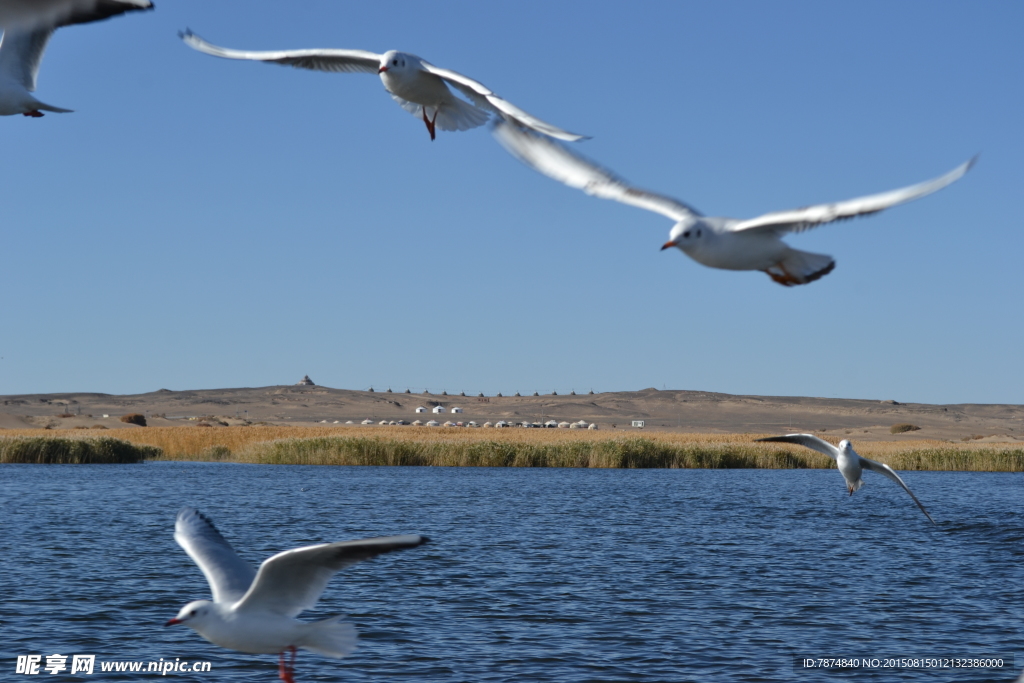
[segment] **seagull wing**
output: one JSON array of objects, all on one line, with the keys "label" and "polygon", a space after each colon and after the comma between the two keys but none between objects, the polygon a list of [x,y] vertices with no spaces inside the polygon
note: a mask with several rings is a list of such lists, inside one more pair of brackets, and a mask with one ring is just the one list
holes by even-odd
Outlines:
[{"label": "seagull wing", "polygon": [[187,45],[200,52],[223,58],[269,62],[306,69],[329,72],[354,72],[377,73],[382,55],[362,50],[328,49],[317,49],[274,51],[243,51],[220,47],[207,42],[187,29],[178,35]]},{"label": "seagull wing", "polygon": [[862,468],[872,471],[887,477],[901,486],[911,497],[920,509],[933,524],[937,524],[922,504],[893,469],[886,464],[871,460],[860,456],[860,461]]},{"label": "seagull wing", "polygon": [[314,607],[333,575],[343,568],[381,554],[415,547],[427,542],[428,538],[416,535],[405,535],[316,545],[299,548],[279,553],[264,561],[251,587],[236,606],[236,610],[270,611],[293,618],[303,611]]},{"label": "seagull wing", "polygon": [[0,4],[0,25],[16,25],[24,29],[39,28],[54,28],[103,20],[130,11],[154,9],[151,0],[3,0]]},{"label": "seagull wing", "polygon": [[208,518],[193,508],[183,508],[177,515],[174,538],[199,567],[205,576],[211,588],[214,602],[223,603],[232,603],[241,599],[250,588],[256,575],[252,567],[241,559]]},{"label": "seagull wing", "polygon": [[0,40],[0,77],[11,80],[19,84],[29,92],[35,92],[38,71],[43,54],[53,32],[52,27],[28,31],[14,29],[8,29],[4,31],[2,40]]},{"label": "seagull wing", "polygon": [[510,154],[540,173],[593,196],[616,201],[658,213],[677,221],[700,215],[695,209],[675,199],[630,186],[616,175],[593,162],[567,149],[550,138],[523,129],[507,121],[499,121],[494,128],[494,135]]},{"label": "seagull wing", "polygon": [[798,444],[819,452],[832,458],[837,461],[839,449],[826,441],[809,434],[790,434],[788,435],[757,439],[758,442],[778,442]]},{"label": "seagull wing", "polygon": [[730,229],[735,232],[753,230],[766,230],[778,232],[801,232],[829,222],[873,214],[893,206],[926,196],[943,188],[961,178],[976,162],[977,156],[942,176],[922,183],[895,190],[836,203],[822,204],[791,210],[765,214],[756,218],[740,221]]},{"label": "seagull wing", "polygon": [[579,141],[588,137],[566,131],[535,117],[500,97],[481,83],[451,70],[436,67],[421,60],[422,69],[441,78],[464,94],[479,107],[492,111],[523,126],[552,137],[568,141]]}]

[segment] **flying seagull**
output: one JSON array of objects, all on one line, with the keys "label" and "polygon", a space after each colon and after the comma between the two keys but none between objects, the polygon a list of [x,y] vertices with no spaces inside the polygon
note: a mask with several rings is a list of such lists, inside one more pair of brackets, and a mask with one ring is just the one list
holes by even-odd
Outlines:
[{"label": "flying seagull", "polygon": [[[309,49],[278,51],[240,51],[213,45],[186,29],[180,36],[187,45],[201,52],[222,58],[263,61],[307,69],[331,72],[362,72],[379,74],[385,88],[396,102],[407,111],[423,120],[433,141],[437,128],[449,131],[460,131],[478,127],[490,119],[492,113],[543,134],[568,141],[577,141],[585,138],[542,121],[503,99],[481,83],[451,70],[439,68],[417,56],[393,50],[382,54],[361,50],[337,49]],[[470,103],[454,96],[448,86],[454,87],[469,99]]]},{"label": "flying seagull", "polygon": [[103,20],[126,12],[153,9],[151,0],[1,0],[0,5],[0,24],[3,28],[3,37],[0,41],[0,115],[21,115],[41,118],[44,111],[67,113],[71,111],[40,102],[31,93],[35,92],[38,72],[42,56],[54,30],[60,27]]},{"label": "flying seagull", "polygon": [[849,440],[842,440],[838,447],[810,434],[791,434],[787,435],[757,439],[760,442],[778,442],[798,444],[827,455],[836,460],[838,468],[846,482],[850,496],[863,485],[862,474],[863,470],[873,471],[886,477],[900,485],[911,497],[932,524],[936,523],[921,503],[892,468],[885,464],[865,458],[855,452]]},{"label": "flying seagull", "polygon": [[792,249],[780,239],[787,233],[804,231],[826,223],[879,212],[883,209],[931,194],[962,177],[975,162],[976,157],[939,178],[896,190],[846,201],[766,214],[756,218],[744,220],[724,217],[706,217],[690,206],[673,198],[633,187],[614,174],[550,139],[539,136],[502,120],[494,128],[495,137],[513,156],[540,173],[594,196],[617,201],[665,215],[676,222],[663,248],[676,247],[699,263],[710,267],[731,270],[761,270],[780,284],[787,286],[806,284],[822,277],[834,269],[833,257]]},{"label": "flying seagull", "polygon": [[[199,600],[188,603],[166,625],[184,624],[212,643],[226,648],[249,653],[279,655],[279,675],[282,680],[293,683],[296,648],[306,649],[329,657],[341,658],[354,651],[357,637],[352,624],[340,623],[341,615],[314,622],[300,622],[293,617],[314,607],[333,575],[343,568],[383,553],[412,548],[429,542],[425,536],[406,535],[312,545],[281,552],[264,561],[257,572],[240,558],[207,517],[193,508],[184,508],[177,515],[174,538],[203,572],[211,588],[213,600]],[[287,662],[285,652],[291,653]]]}]

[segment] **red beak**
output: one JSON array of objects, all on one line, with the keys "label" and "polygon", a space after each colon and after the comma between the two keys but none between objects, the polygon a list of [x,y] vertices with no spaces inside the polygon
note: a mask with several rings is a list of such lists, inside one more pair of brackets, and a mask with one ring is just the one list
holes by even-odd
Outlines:
[{"label": "red beak", "polygon": [[677,242],[673,241],[667,241],[661,248],[661,250],[664,250],[668,248],[677,246]]},{"label": "red beak", "polygon": [[378,74],[388,71],[388,67],[386,66],[380,66],[378,70]]},{"label": "red beak", "polygon": [[171,619],[165,623],[165,627],[177,624],[182,623],[182,621],[176,618]]}]

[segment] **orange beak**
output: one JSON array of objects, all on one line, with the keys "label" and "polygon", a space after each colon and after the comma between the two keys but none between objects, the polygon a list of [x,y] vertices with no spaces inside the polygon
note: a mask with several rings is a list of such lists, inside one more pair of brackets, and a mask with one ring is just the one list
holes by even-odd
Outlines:
[{"label": "orange beak", "polygon": [[669,248],[678,246],[678,243],[674,241],[668,241],[662,246],[660,250],[664,250]]},{"label": "orange beak", "polygon": [[388,67],[386,66],[380,66],[378,70],[378,74],[388,71]]}]

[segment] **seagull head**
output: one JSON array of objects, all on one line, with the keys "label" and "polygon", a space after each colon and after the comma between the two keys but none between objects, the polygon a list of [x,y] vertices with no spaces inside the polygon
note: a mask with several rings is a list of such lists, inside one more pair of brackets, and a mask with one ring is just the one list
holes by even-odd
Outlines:
[{"label": "seagull head", "polygon": [[669,240],[661,248],[662,251],[671,247],[676,247],[684,251],[693,246],[704,236],[706,229],[698,220],[687,218],[677,223],[670,232]]},{"label": "seagull head", "polygon": [[201,626],[211,613],[213,603],[207,600],[199,600],[186,604],[179,612],[176,617],[171,619],[165,623],[165,627],[178,624],[185,624],[195,629]]},{"label": "seagull head", "polygon": [[403,75],[408,72],[418,68],[418,59],[411,55],[393,50],[385,53],[382,57],[377,73],[382,75],[386,73],[393,77]]}]

